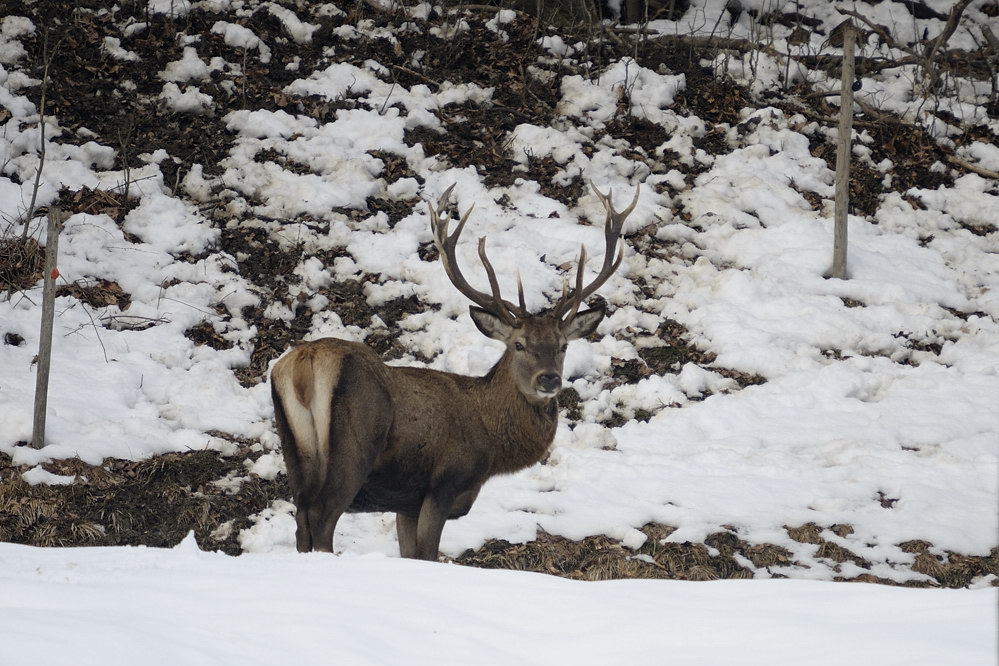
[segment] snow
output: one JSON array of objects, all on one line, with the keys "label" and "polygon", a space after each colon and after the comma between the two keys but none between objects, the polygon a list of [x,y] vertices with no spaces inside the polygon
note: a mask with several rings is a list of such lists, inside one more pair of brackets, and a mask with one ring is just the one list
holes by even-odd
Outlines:
[{"label": "snow", "polygon": [[804,664],[831,663],[988,666],[994,662],[995,641],[983,640],[998,620],[993,590],[915,590],[866,585],[835,585],[805,581],[717,581],[713,583],[614,581],[587,584],[538,574],[484,570],[387,558],[381,555],[349,556],[275,554],[236,558],[199,551],[191,537],[169,551],[144,548],[42,550],[0,543],[0,622],[4,628],[0,662],[38,664],[235,664],[313,663],[326,658],[355,665],[470,663],[476,664],[633,663],[660,656],[679,663]]},{"label": "snow", "polygon": [[[999,475],[999,248],[996,182],[971,173],[952,186],[887,194],[873,216],[850,218],[850,280],[824,279],[831,252],[831,209],[813,210],[804,193],[831,198],[832,172],[808,151],[815,124],[777,109],[748,110],[724,138],[734,150],[717,158],[694,146],[705,124],[671,108],[686,79],[624,59],[589,77],[564,77],[558,126],[519,125],[508,137],[513,160],[550,156],[564,169],[552,182],[590,180],[622,205],[644,181],[627,234],[651,226],[669,251],[628,246],[623,267],[600,291],[612,306],[597,343],[573,343],[566,360],[567,382],[581,395],[582,422],[560,425],[549,461],[488,483],[469,515],[445,527],[441,552],[453,557],[492,538],[527,542],[539,530],[576,539],[602,533],[637,548],[649,521],[677,527],[669,542],[698,541],[726,529],[748,542],[780,544],[798,564],[754,569],[755,580],[704,584],[623,581],[587,584],[534,575],[400,561],[391,516],[354,514],[341,520],[334,556],[295,554],[293,506],[277,500],[240,535],[241,558],[199,552],[190,540],[169,551],[140,548],[45,550],[0,543],[0,663],[291,663],[335,655],[346,663],[624,662],[663,653],[678,662],[941,664],[994,664],[997,590],[915,590],[827,583],[844,570],[788,536],[786,527],[815,523],[824,536],[872,562],[872,573],[897,582],[925,581],[899,543],[924,539],[938,551],[982,556],[997,546]],[[89,463],[201,449],[232,453],[235,445],[217,433],[255,440],[265,452],[250,471],[270,479],[282,472],[267,383],[244,389],[231,371],[249,363],[254,332],[241,315],[245,306],[263,306],[274,319],[293,316],[233,269],[243,260],[216,249],[219,232],[197,206],[216,199],[233,215],[254,218],[301,258],[302,293],[362,273],[380,276],[365,291],[371,304],[414,294],[441,309],[400,320],[407,363],[481,375],[501,352],[475,330],[439,264],[421,261],[416,250],[431,239],[425,204],[456,182],[453,201],[461,213],[476,205],[457,256],[481,288],[473,239],[485,235],[505,293],[513,291],[518,268],[532,309],[551,302],[583,243],[594,271],[602,251],[601,205],[588,193],[570,208],[525,180],[489,189],[474,168],[455,169],[403,141],[405,130],[443,128],[435,112],[449,104],[491,104],[492,90],[465,81],[407,87],[394,83],[379,64],[339,62],[290,82],[283,94],[358,101],[326,122],[262,108],[230,112],[222,120],[237,137],[217,182],[192,168],[175,193],[163,180],[156,154],[131,175],[138,204],[120,228],[104,214],[71,216],[60,241],[60,272],[69,281],[113,280],[132,296],[131,308],[95,311],[69,296],[58,298],[47,441],[41,452],[16,444],[29,438],[41,286],[0,302],[0,331],[23,336],[24,345],[0,344],[0,450],[25,466],[27,483],[70,483],[36,465],[74,455]],[[0,218],[5,232],[18,233],[38,163],[38,112],[22,89],[39,84],[17,69],[27,56],[18,39],[38,28],[11,15],[0,23],[0,103],[11,116],[0,134]],[[636,359],[666,317],[682,324],[718,367],[766,377],[766,383],[741,389],[716,371],[689,363],[631,385],[608,385],[613,360]],[[60,187],[121,187],[127,174],[111,170],[116,146],[66,143],[51,116],[38,206],[55,202]],[[665,127],[680,163],[701,171],[690,188],[677,170],[653,174],[600,134],[626,94],[625,112]],[[215,100],[189,83],[243,63],[203,62],[190,47],[161,73],[163,103],[177,113],[214,114]],[[863,82],[870,101],[919,121],[912,72]],[[212,31],[265,64],[274,56],[264,39],[236,23],[219,20]],[[676,21],[649,24],[667,34],[711,31],[722,3],[709,3]],[[763,87],[776,85],[780,70],[766,58],[725,61],[728,72]],[[384,323],[346,327],[332,309],[315,317],[311,334],[363,339]],[[383,214],[366,215],[370,196],[413,201],[413,212],[390,228]],[[918,32],[939,22],[901,20],[897,3],[867,7],[871,20]],[[273,3],[265,3],[294,41],[308,43],[316,27]],[[234,346],[220,351],[195,345],[183,332],[205,321]],[[373,150],[398,155],[418,177],[387,182]],[[957,118],[998,127],[968,100],[942,100]],[[995,146],[974,143],[958,154],[991,170],[999,160]],[[555,36],[542,38],[555,57],[571,57],[576,49]],[[157,1],[149,11],[185,15],[191,3]],[[308,254],[332,247],[348,252],[329,265]],[[292,170],[258,156],[265,150],[308,168]],[[832,26],[842,18],[815,1],[807,5]],[[328,233],[297,222],[302,215],[329,222]],[[744,15],[730,33],[748,38],[753,27]],[[690,222],[672,218],[674,200],[694,215]],[[833,91],[837,83],[812,70],[804,74]],[[114,58],[131,58],[117,43],[106,44]],[[851,525],[847,537],[829,531],[831,525]],[[953,44],[971,45],[964,29]]]}]

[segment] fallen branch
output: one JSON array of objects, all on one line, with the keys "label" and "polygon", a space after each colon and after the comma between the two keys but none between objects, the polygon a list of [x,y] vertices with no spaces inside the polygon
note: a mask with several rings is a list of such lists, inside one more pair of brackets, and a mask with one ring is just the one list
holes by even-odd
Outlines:
[{"label": "fallen branch", "polygon": [[861,22],[877,34],[888,47],[902,51],[918,58],[918,54],[908,46],[897,42],[886,29],[885,27],[874,23],[862,14],[855,11],[843,8],[837,8],[837,12],[841,14],[855,19]]},{"label": "fallen branch", "polygon": [[946,158],[947,162],[953,165],[967,170],[976,173],[981,176],[999,181],[999,172],[989,170],[984,168],[953,155],[947,155]]},{"label": "fallen branch", "polygon": [[926,60],[931,63],[935,56],[942,46],[948,42],[950,38],[956,30],[961,16],[966,8],[970,4],[971,0],[958,0],[952,8],[946,24],[941,34],[931,41],[925,55]]},{"label": "fallen branch", "polygon": [[392,65],[392,68],[398,71],[415,77],[426,83],[431,84],[439,90],[441,87],[441,83],[405,66],[397,65]]}]

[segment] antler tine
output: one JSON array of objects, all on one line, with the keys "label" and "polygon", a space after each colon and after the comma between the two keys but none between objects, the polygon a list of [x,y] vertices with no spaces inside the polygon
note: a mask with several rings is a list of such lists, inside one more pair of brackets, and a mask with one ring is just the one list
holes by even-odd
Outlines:
[{"label": "antler tine", "polygon": [[479,255],[486,270],[492,294],[487,294],[472,287],[465,278],[458,267],[456,255],[457,242],[474,207],[474,203],[460,218],[457,226],[453,234],[448,234],[448,228],[453,218],[451,214],[441,215],[456,184],[452,184],[441,196],[436,206],[428,205],[433,236],[445,272],[454,286],[471,301],[482,308],[499,316],[512,326],[517,326],[518,311],[516,307],[501,298],[498,282],[494,270],[485,253],[485,238],[479,238]]},{"label": "antler tine", "polygon": [[566,294],[566,285],[563,283],[563,293],[562,302],[557,309],[558,316],[562,318],[562,303],[567,305],[572,304],[568,313],[562,320],[566,322],[571,321],[576,315],[583,299],[577,295],[582,293],[583,289],[582,285],[586,261],[587,260],[585,246],[581,244],[577,268],[575,288],[574,286],[571,299]]},{"label": "antler tine", "polygon": [[[495,305],[496,314],[500,314],[510,325],[516,325],[516,317],[526,315],[526,308],[518,308],[501,297],[500,287],[493,267],[486,254],[485,246],[486,242],[485,236],[478,239],[478,254],[485,269],[492,293],[492,301]],[[520,300],[523,304],[523,297],[522,286],[518,285]]]},{"label": "antler tine", "polygon": [[591,188],[604,207],[607,213],[604,230],[606,247],[603,264],[597,276],[587,286],[583,287],[583,273],[585,261],[585,248],[581,249],[575,288],[567,295],[563,289],[563,295],[555,309],[556,315],[568,322],[574,318],[582,302],[603,285],[617,269],[623,260],[624,249],[618,245],[624,222],[633,211],[639,201],[640,186],[636,187],[635,195],[628,207],[621,211],[615,211],[612,204],[612,191],[608,190],[606,195],[601,192],[591,182]]},{"label": "antler tine", "polygon": [[517,271],[517,275],[518,297],[519,307],[522,312],[526,314],[527,310],[524,293],[523,285],[519,269]]}]

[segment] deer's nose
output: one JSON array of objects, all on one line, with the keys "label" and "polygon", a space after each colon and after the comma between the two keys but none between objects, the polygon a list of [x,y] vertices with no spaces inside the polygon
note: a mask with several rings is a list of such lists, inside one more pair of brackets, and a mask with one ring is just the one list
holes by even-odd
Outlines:
[{"label": "deer's nose", "polygon": [[537,379],[537,386],[540,391],[548,393],[555,393],[561,386],[561,379],[560,375],[552,373],[540,374]]}]

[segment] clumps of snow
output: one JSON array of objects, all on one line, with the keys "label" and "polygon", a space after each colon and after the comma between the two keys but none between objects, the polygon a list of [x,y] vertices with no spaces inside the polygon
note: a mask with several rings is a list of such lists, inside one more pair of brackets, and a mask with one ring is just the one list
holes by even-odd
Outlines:
[{"label": "clumps of snow", "polygon": [[618,102],[623,99],[627,101],[632,115],[648,119],[653,122],[661,122],[668,114],[667,109],[673,105],[676,94],[685,88],[685,75],[661,74],[643,67],[632,60],[625,58],[611,65],[594,80],[575,75],[562,77],[562,96],[557,110],[566,116],[579,118],[596,128],[600,128],[618,113]]},{"label": "clumps of snow", "polygon": [[565,432],[566,428],[559,428],[559,445],[567,448],[598,449],[610,451],[617,449],[617,440],[612,430],[597,423],[589,422],[580,422],[567,433]]},{"label": "clumps of snow", "polygon": [[573,161],[586,159],[580,143],[581,139],[585,141],[585,137],[575,128],[559,129],[552,127],[542,127],[525,123],[516,126],[511,136],[511,147],[514,159],[523,165],[527,165],[529,160],[546,157],[550,157],[559,164],[564,164]]},{"label": "clumps of snow", "polygon": [[176,83],[166,82],[158,98],[167,110],[175,113],[210,116],[214,114],[213,107],[213,98],[209,95],[200,91],[197,86],[186,86],[182,91]]},{"label": "clumps of snow", "polygon": [[576,51],[574,47],[566,43],[562,37],[557,35],[545,35],[536,42],[552,56],[560,59],[570,57],[575,54]]},{"label": "clumps of snow", "polygon": [[224,69],[225,65],[224,61],[218,57],[212,58],[211,63],[205,63],[198,55],[197,50],[193,47],[189,46],[184,49],[181,59],[167,64],[164,70],[159,73],[160,78],[167,82],[182,83],[190,81],[204,81],[209,79],[212,72]]},{"label": "clumps of snow", "polygon": [[[191,0],[149,0],[146,5],[146,10],[153,14],[164,14],[173,17],[180,17],[185,16],[190,13],[192,4]],[[230,4],[227,1],[226,5]]]},{"label": "clumps of snow", "polygon": [[295,543],[296,522],[294,513],[296,508],[292,503],[284,500],[277,500],[255,516],[254,524],[249,528],[241,530],[238,536],[239,543],[244,552],[263,553],[284,550]]},{"label": "clumps of snow", "polygon": [[0,22],[0,65],[11,65],[26,57],[27,53],[19,38],[35,33],[35,27],[31,20],[25,17],[17,16],[5,16]]},{"label": "clumps of snow", "polygon": [[224,41],[228,46],[248,52],[255,50],[261,63],[266,65],[270,62],[272,53],[270,47],[263,41],[250,29],[240,25],[220,20],[213,25],[212,32],[222,36]]},{"label": "clumps of snow", "polygon": [[286,473],[286,470],[283,456],[279,453],[275,451],[271,451],[260,456],[252,462],[248,461],[247,470],[248,473],[270,481],[274,480],[278,474]]},{"label": "clumps of snow", "polygon": [[101,50],[111,57],[120,61],[133,62],[138,62],[142,60],[136,52],[126,49],[121,46],[121,39],[110,36],[106,36],[102,43]]},{"label": "clumps of snow", "polygon": [[[142,198],[137,206],[127,214],[123,223],[124,231],[134,234],[152,247],[175,256],[184,253],[198,255],[202,253],[218,239],[219,231],[181,199],[163,194],[151,194]],[[175,227],[164,223],[165,220],[185,220],[185,224]]]},{"label": "clumps of snow", "polygon": [[956,155],[978,165],[983,168],[995,172],[999,172],[999,148],[993,144],[980,141],[973,141],[959,147],[956,151]]},{"label": "clumps of snow", "polygon": [[355,98],[364,103],[369,109],[377,111],[382,116],[399,110],[390,107],[399,104],[406,110],[402,117],[405,129],[414,129],[418,127],[441,129],[440,119],[432,112],[449,104],[463,104],[467,103],[486,104],[492,99],[492,88],[479,86],[473,83],[461,83],[443,82],[436,93],[432,93],[428,86],[419,84],[407,89],[394,81],[386,81],[378,77],[382,66],[368,61],[364,68],[348,63],[335,63],[326,69],[313,72],[307,79],[299,79],[284,88],[286,94],[305,97],[319,95],[332,100]]},{"label": "clumps of snow", "polygon": [[500,27],[511,22],[517,17],[517,12],[508,9],[504,9],[498,11],[493,18],[486,22],[486,27],[495,33],[503,41],[509,41],[509,35]]},{"label": "clumps of snow", "polygon": [[32,468],[22,474],[22,480],[30,485],[70,485],[77,481],[76,475],[59,475],[48,471],[39,465]]},{"label": "clumps of snow", "polygon": [[280,21],[286,33],[291,37],[293,41],[299,44],[308,44],[312,43],[313,33],[321,27],[317,24],[314,24],[301,21],[295,12],[274,2],[268,2],[263,6]]},{"label": "clumps of snow", "polygon": [[971,173],[955,179],[953,188],[940,187],[936,190],[916,189],[910,190],[909,195],[916,197],[930,210],[943,212],[948,219],[974,227],[999,229],[994,207],[995,203],[994,183],[977,174]]},{"label": "clumps of snow", "polygon": [[313,119],[303,116],[293,116],[282,110],[273,111],[259,110],[239,110],[227,114],[223,119],[226,123],[226,127],[228,131],[237,133],[242,136],[261,139],[269,137],[288,139],[307,130],[316,130],[317,124]]}]

